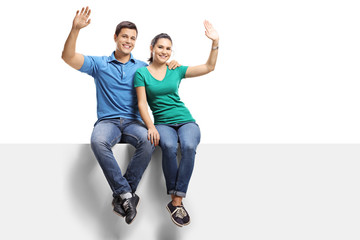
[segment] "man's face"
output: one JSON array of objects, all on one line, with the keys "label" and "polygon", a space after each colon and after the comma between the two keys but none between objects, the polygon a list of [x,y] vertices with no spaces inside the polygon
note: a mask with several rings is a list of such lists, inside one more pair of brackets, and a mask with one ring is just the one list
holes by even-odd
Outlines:
[{"label": "man's face", "polygon": [[133,49],[135,45],[137,34],[135,29],[124,28],[123,27],[118,35],[119,36],[114,35],[114,39],[116,44],[116,49],[121,53],[125,55],[126,55],[130,54]]}]

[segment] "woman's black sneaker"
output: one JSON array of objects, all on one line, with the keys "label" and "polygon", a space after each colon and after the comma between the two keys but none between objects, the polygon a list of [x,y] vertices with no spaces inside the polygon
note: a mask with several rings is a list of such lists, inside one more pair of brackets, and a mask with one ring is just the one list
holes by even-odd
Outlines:
[{"label": "woman's black sneaker", "polygon": [[186,225],[190,223],[190,218],[187,212],[183,207],[184,206],[174,206],[172,205],[172,201],[170,201],[167,206],[167,209],[171,215],[171,218],[174,223],[178,226],[181,227]]}]

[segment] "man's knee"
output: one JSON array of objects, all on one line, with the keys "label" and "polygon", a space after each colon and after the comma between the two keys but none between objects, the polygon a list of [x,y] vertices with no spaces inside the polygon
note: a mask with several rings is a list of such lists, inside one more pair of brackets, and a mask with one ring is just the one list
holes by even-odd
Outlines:
[{"label": "man's knee", "polygon": [[139,143],[138,144],[137,148],[141,148],[143,151],[149,154],[152,154],[155,149],[155,148],[154,144],[151,144],[150,140],[147,139],[147,136],[146,138],[140,139]]},{"label": "man's knee", "polygon": [[111,146],[109,142],[105,139],[100,136],[92,136],[91,139],[90,144],[91,142],[91,147],[93,151],[96,151],[100,149],[104,149],[111,148]]}]

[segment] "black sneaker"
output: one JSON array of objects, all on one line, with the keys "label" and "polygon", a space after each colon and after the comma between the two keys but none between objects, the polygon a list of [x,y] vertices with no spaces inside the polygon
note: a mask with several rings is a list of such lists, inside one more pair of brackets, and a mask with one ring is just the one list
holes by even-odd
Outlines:
[{"label": "black sneaker", "polygon": [[190,223],[190,218],[188,214],[184,208],[182,207],[184,206],[174,206],[173,207],[172,202],[171,200],[167,206],[167,209],[171,215],[171,218],[172,220],[176,225],[181,227],[186,225]]},{"label": "black sneaker", "polygon": [[114,197],[113,201],[112,202],[113,207],[113,211],[117,214],[122,217],[125,217],[126,215],[126,214],[121,204],[122,202],[121,198],[119,197]]},{"label": "black sneaker", "polygon": [[183,221],[184,225],[184,226],[189,224],[190,222],[190,217],[188,213],[182,204],[181,208],[183,209],[184,213]]},{"label": "black sneaker", "polygon": [[126,199],[123,200],[121,204],[125,212],[126,218],[125,216],[125,220],[127,224],[131,224],[134,219],[136,216],[137,212],[136,208],[139,202],[139,196],[135,194],[133,194],[133,197]]}]

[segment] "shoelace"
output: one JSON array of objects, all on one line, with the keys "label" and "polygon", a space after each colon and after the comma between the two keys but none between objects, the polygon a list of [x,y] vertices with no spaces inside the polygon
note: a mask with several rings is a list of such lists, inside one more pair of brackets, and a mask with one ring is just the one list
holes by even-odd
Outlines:
[{"label": "shoelace", "polygon": [[177,207],[176,211],[175,216],[182,219],[187,216],[187,214],[185,210],[181,207]]},{"label": "shoelace", "polygon": [[126,212],[129,208],[129,201],[127,198],[122,205],[125,211]]}]

